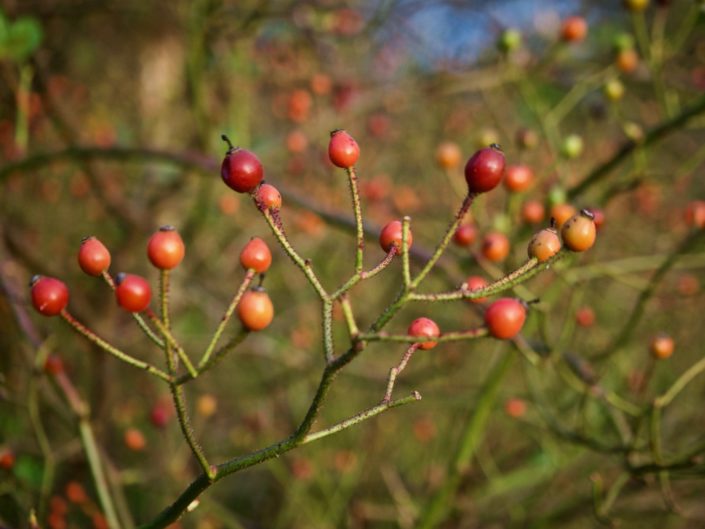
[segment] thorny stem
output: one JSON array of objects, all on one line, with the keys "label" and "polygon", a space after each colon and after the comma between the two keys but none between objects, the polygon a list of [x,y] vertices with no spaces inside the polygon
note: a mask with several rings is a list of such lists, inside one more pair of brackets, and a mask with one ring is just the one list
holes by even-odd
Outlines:
[{"label": "thorny stem", "polygon": [[[177,370],[176,358],[174,354],[172,341],[167,338],[164,349],[169,373],[172,378],[169,385],[177,415],[178,421],[184,437],[203,470],[211,481],[214,477],[214,472],[207,460],[202,448],[196,438],[187,412],[185,398],[182,386],[173,381]],[[160,301],[162,320],[158,323],[165,337],[169,329],[168,295],[169,289],[169,270],[161,270],[160,277]],[[150,311],[155,320],[159,321],[154,314]]]},{"label": "thorny stem", "polygon": [[428,274],[446,249],[459,225],[472,204],[476,195],[470,192],[465,198],[455,217],[448,227],[446,232],[431,257],[410,284],[412,290],[418,286]]},{"label": "thorny stem", "polygon": [[479,328],[463,331],[444,333],[437,337],[413,336],[407,334],[399,335],[393,335],[382,332],[376,333],[367,333],[358,335],[358,341],[372,342],[376,341],[393,342],[420,344],[428,342],[435,342],[440,343],[465,340],[484,337],[489,333],[485,327],[479,327]]},{"label": "thorny stem", "polygon": [[420,345],[416,343],[410,345],[407,349],[398,365],[390,369],[386,391],[381,403],[382,404],[387,404],[391,401],[391,397],[394,387],[396,379],[400,373],[404,370],[414,353],[418,349]]},{"label": "thorny stem", "polygon": [[204,367],[208,365],[212,354],[227,324],[230,320],[234,311],[239,303],[241,298],[249,286],[256,274],[255,270],[249,269],[246,274],[237,292],[233,297],[216,330],[210,342],[202,356],[198,364],[198,370],[200,374],[204,371]]},{"label": "thorny stem", "polygon": [[324,357],[327,363],[331,362],[335,355],[333,339],[332,316],[333,305],[329,298],[323,299],[322,308],[322,330]]},{"label": "thorny stem", "polygon": [[[170,330],[149,307],[146,311],[147,315],[164,337],[166,341],[165,346],[167,345],[174,349],[179,357],[183,362],[191,378],[195,378],[198,376],[198,372],[193,365],[190,359],[186,353],[176,340]],[[174,368],[176,369],[177,365],[176,362]]]},{"label": "thorny stem", "polygon": [[139,529],[155,529],[162,528],[177,520],[193,501],[215,481],[218,481],[228,475],[279,456],[303,444],[309,443],[337,433],[382,413],[387,410],[418,401],[422,397],[415,391],[412,395],[384,404],[379,404],[352,417],[323,430],[310,434],[302,433],[298,430],[291,436],[260,450],[230,460],[216,466],[217,471],[212,481],[205,474],[201,474],[180,496],[174,503],[165,509],[152,521],[139,527]]},{"label": "thorny stem", "polygon": [[548,267],[566,254],[566,250],[562,250],[545,263],[540,263],[534,258],[528,260],[524,265],[507,275],[495,281],[480,289],[468,290],[462,287],[459,289],[451,292],[431,294],[422,294],[412,293],[409,297],[410,300],[417,301],[428,301],[432,302],[441,301],[451,301],[463,299],[470,300],[490,296],[506,290],[526,281],[544,269]]},{"label": "thorny stem", "polygon": [[402,220],[402,246],[401,250],[402,254],[402,268],[404,289],[409,289],[411,284],[409,249],[410,227],[410,222],[411,220],[409,216],[404,216]]},{"label": "thorny stem", "polygon": [[[132,312],[131,315],[138,325],[151,341],[152,341],[161,348],[165,347],[164,346],[164,341],[156,335],[152,329],[148,326],[140,314]],[[104,270],[101,275],[102,277],[109,286],[114,291],[116,287],[113,279],[107,271],[108,270]]]},{"label": "thorny stem", "polygon": [[310,263],[302,258],[294,249],[289,242],[281,228],[275,223],[270,212],[266,210],[261,212],[267,223],[283,249],[294,263],[304,274],[318,294],[321,299],[326,299],[329,297],[326,291],[321,284],[318,278],[311,268]]},{"label": "thorny stem", "polygon": [[79,333],[96,345],[110,354],[123,361],[133,366],[146,371],[151,374],[167,382],[171,381],[172,377],[158,368],[146,362],[137,359],[123,352],[102,339],[81,323],[65,309],[61,313],[61,317]]},{"label": "thorny stem", "polygon": [[330,300],[335,300],[341,298],[354,286],[361,280],[365,280],[375,276],[386,268],[393,260],[394,256],[398,254],[397,246],[392,246],[382,261],[376,266],[368,271],[364,271],[355,274],[339,288],[330,295]]},{"label": "thorny stem", "polygon": [[359,330],[355,320],[354,314],[348,297],[344,295],[340,299],[341,308],[347,325],[350,337],[354,340],[358,339],[359,334]]},{"label": "thorny stem", "polygon": [[358,275],[362,272],[363,264],[364,236],[364,230],[361,209],[360,201],[357,183],[357,178],[354,167],[346,168],[352,199],[355,220],[356,238],[356,243],[355,274]]},{"label": "thorny stem", "polygon": [[[228,342],[216,350],[214,354],[212,354],[208,362],[206,362],[203,366],[199,366],[199,375],[209,369],[222,359],[229,352],[238,345],[243,342],[250,332],[247,328],[241,327],[238,333],[232,336]],[[182,385],[194,379],[187,373],[185,373],[175,379],[175,384]]]}]

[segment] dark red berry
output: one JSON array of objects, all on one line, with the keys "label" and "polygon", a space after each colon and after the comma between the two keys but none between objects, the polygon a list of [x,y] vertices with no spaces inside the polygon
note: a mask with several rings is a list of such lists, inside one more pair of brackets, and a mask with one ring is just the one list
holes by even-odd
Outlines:
[{"label": "dark red berry", "polygon": [[[413,321],[408,328],[408,335],[415,337],[429,337],[434,338],[440,336],[440,330],[437,324],[431,319],[425,317],[421,317]],[[436,346],[438,342],[432,341],[428,341],[419,343],[419,349],[428,350]]]},{"label": "dark red berry", "polygon": [[477,151],[467,162],[465,168],[465,176],[468,187],[469,193],[483,193],[489,191],[494,188],[501,182],[505,169],[505,156],[498,145],[494,144],[491,146]]},{"label": "dark red berry", "polygon": [[67,306],[69,298],[69,292],[67,286],[61,281],[55,278],[40,276],[33,276],[31,283],[31,291],[32,303],[35,309],[43,315],[48,316],[55,316],[61,313],[63,309]]},{"label": "dark red berry", "polygon": [[185,245],[178,231],[174,227],[166,225],[159,228],[149,239],[147,249],[147,254],[150,261],[156,268],[163,270],[169,270],[175,268],[183,260],[185,253]]},{"label": "dark red berry", "polygon": [[260,161],[256,155],[248,150],[232,146],[224,135],[223,139],[228,142],[231,146],[226,154],[221,167],[221,176],[225,184],[234,190],[241,193],[250,192],[256,188],[263,178],[264,174],[263,167]]},{"label": "dark red berry", "polygon": [[111,259],[111,254],[104,244],[93,235],[82,240],[78,255],[78,262],[81,269],[87,274],[93,276],[99,276],[110,267]]},{"label": "dark red berry", "polygon": [[328,150],[330,161],[338,167],[347,168],[354,166],[359,157],[360,151],[358,144],[352,136],[343,130],[334,130],[331,134]]},{"label": "dark red berry", "polygon": [[117,275],[115,280],[116,288],[115,293],[118,304],[124,309],[130,312],[140,312],[144,310],[148,307],[151,300],[151,288],[147,280],[142,277],[137,275],[121,273]]},{"label": "dark red berry", "polygon": [[503,298],[496,301],[489,306],[485,313],[485,323],[491,336],[501,339],[510,339],[517,335],[521,330],[526,318],[526,308],[522,302],[513,298]]}]

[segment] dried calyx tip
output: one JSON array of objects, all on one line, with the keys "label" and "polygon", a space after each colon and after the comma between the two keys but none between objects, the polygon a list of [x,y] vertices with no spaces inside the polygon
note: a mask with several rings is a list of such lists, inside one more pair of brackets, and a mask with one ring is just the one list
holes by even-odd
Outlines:
[{"label": "dried calyx tip", "polygon": [[174,226],[170,225],[164,225],[159,227],[159,231],[163,232],[176,231],[176,229]]},{"label": "dried calyx tip", "polygon": [[29,283],[29,286],[32,287],[40,280],[42,276],[40,274],[36,274],[32,276]]},{"label": "dried calyx tip", "polygon": [[496,151],[503,152],[502,148],[501,147],[498,143],[491,143],[489,147]]},{"label": "dried calyx tip", "polygon": [[595,216],[589,209],[583,209],[580,211],[581,215],[582,215],[592,220],[594,220]]},{"label": "dried calyx tip", "polygon": [[228,152],[236,150],[236,148],[233,144],[229,138],[226,134],[221,134],[221,139],[228,144],[229,150]]},{"label": "dried calyx tip", "polygon": [[330,137],[332,137],[336,134],[340,132],[344,132],[346,130],[341,128],[336,128],[330,132]]}]

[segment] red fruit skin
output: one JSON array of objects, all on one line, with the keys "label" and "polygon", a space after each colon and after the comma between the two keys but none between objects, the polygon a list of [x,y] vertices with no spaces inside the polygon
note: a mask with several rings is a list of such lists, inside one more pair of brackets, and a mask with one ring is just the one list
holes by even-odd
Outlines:
[{"label": "red fruit skin", "polygon": [[248,329],[252,331],[260,331],[267,327],[272,321],[274,314],[273,304],[265,290],[248,290],[242,297],[237,307],[237,314],[242,324]]},{"label": "red fruit skin", "polygon": [[250,192],[256,188],[263,178],[264,174],[263,167],[257,156],[253,153],[245,149],[236,148],[229,151],[226,155],[222,163],[221,170],[221,176],[225,184],[237,192],[243,193]]},{"label": "red fruit skin", "polygon": [[[413,321],[408,328],[408,335],[415,337],[438,337],[440,334],[440,330],[437,324],[432,320],[424,316]],[[431,349],[437,345],[437,342],[423,342],[418,344],[418,347],[423,350],[427,350]]]},{"label": "red fruit skin", "polygon": [[92,276],[99,276],[108,269],[111,263],[111,255],[109,251],[102,242],[95,237],[91,236],[82,241],[78,254],[78,263],[83,272]]},{"label": "red fruit skin", "polygon": [[58,375],[64,371],[63,363],[60,357],[54,354],[50,354],[47,358],[44,365],[44,371],[48,374],[54,376]]},{"label": "red fruit skin", "polygon": [[332,131],[328,149],[330,161],[336,166],[342,168],[349,168],[355,165],[359,157],[360,151],[358,144],[352,136],[343,130]]},{"label": "red fruit skin", "polygon": [[181,237],[177,231],[171,226],[164,226],[152,235],[148,242],[147,249],[147,254],[152,265],[161,270],[169,270],[175,268],[183,259],[185,255],[185,246]]},{"label": "red fruit skin", "polygon": [[264,210],[268,209],[275,210],[280,210],[282,203],[282,198],[280,193],[276,187],[270,184],[264,183],[258,188],[256,196],[258,207]]},{"label": "red fruit skin", "polygon": [[117,301],[121,307],[129,312],[141,312],[147,308],[151,300],[151,288],[147,280],[139,276],[131,274],[124,274],[119,279],[119,284],[117,284],[115,292]]},{"label": "red fruit skin", "polygon": [[505,157],[500,149],[492,147],[487,147],[476,152],[467,162],[465,168],[465,176],[468,187],[469,193],[483,193],[491,190],[497,186],[501,181],[505,170]]},{"label": "red fruit skin", "polygon": [[521,330],[526,318],[526,310],[523,304],[514,298],[503,298],[496,301],[489,306],[485,313],[485,323],[491,336],[500,339],[510,339],[517,335]]},{"label": "red fruit skin", "polygon": [[69,292],[67,286],[61,281],[55,278],[49,277],[40,277],[33,281],[31,289],[32,304],[36,310],[45,316],[55,316],[60,314],[63,309],[67,306],[69,298]]},{"label": "red fruit skin", "polygon": [[252,269],[259,274],[266,272],[270,267],[272,260],[271,252],[267,244],[261,238],[253,237],[243,248],[240,255],[240,262],[245,270]]},{"label": "red fruit skin", "polygon": [[160,402],[155,403],[150,411],[150,420],[153,425],[158,428],[165,428],[173,417],[174,413],[173,407],[167,402]]},{"label": "red fruit skin", "polygon": [[506,173],[504,183],[506,189],[511,192],[521,192],[525,191],[531,187],[534,181],[534,175],[532,169],[525,165],[512,165],[506,168]]},{"label": "red fruit skin", "polygon": [[[466,289],[471,292],[477,290],[484,288],[488,285],[488,281],[484,278],[480,276],[470,276],[465,280]],[[478,304],[487,301],[488,297],[481,297],[477,298],[466,299],[470,302]]]},{"label": "red fruit skin", "polygon": [[[380,237],[379,239],[380,245],[385,252],[389,252],[393,246],[397,248],[398,251],[401,251],[402,241],[402,222],[398,220],[390,222],[384,226],[380,233]],[[411,248],[413,241],[411,230],[409,230],[407,244],[409,248]]]},{"label": "red fruit skin", "polygon": [[476,239],[477,235],[477,228],[472,224],[461,224],[457,229],[454,234],[453,238],[453,242],[459,246],[464,247],[471,245]]}]

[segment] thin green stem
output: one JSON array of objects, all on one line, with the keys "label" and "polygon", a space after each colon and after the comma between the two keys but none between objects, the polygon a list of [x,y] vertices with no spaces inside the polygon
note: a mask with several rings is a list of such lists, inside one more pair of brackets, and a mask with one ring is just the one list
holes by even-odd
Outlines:
[{"label": "thin green stem", "polygon": [[[169,329],[150,308],[145,311],[147,315],[165,339],[166,341],[165,346],[167,345],[175,350],[178,356],[183,362],[191,378],[195,378],[198,376],[198,372],[192,363],[190,359],[184,350],[177,341]],[[175,363],[175,370],[177,366]]]},{"label": "thin green stem", "polygon": [[705,237],[705,230],[696,230],[689,234],[669,256],[665,259],[652,276],[646,288],[642,291],[633,308],[628,319],[623,326],[619,333],[608,347],[599,356],[604,357],[614,353],[621,349],[629,340],[644,312],[647,303],[666,274],[673,266],[681,255],[687,252],[698,243],[701,239]]},{"label": "thin green stem", "polygon": [[363,271],[358,274],[356,273],[335,291],[330,295],[330,299],[333,301],[343,297],[348,291],[360,281],[368,279],[373,277],[385,269],[393,260],[393,259],[398,253],[396,246],[392,246],[382,261],[375,267],[368,271]]},{"label": "thin green stem", "polygon": [[398,335],[388,334],[383,332],[375,333],[364,333],[358,335],[358,341],[371,342],[379,341],[386,342],[409,343],[418,344],[429,342],[443,343],[448,342],[460,341],[485,337],[488,333],[486,327],[479,327],[479,328],[462,331],[444,333],[437,337],[412,336],[407,334]]},{"label": "thin green stem", "polygon": [[455,217],[449,225],[443,237],[430,258],[419,273],[410,283],[410,288],[415,289],[421,283],[431,270],[446,249],[459,225],[472,204],[476,194],[470,193],[465,198]]},{"label": "thin green stem", "polygon": [[330,427],[308,435],[302,440],[301,444],[306,444],[326,437],[339,432],[382,413],[383,412],[393,408],[421,400],[421,395],[417,392],[413,392],[411,395],[385,403],[381,403],[375,406],[357,414],[349,419],[340,422]]},{"label": "thin green stem", "polygon": [[118,520],[115,508],[113,504],[93,432],[87,417],[79,417],[79,430],[81,439],[95,485],[101,507],[105,515],[109,529],[120,529],[120,524]]},{"label": "thin green stem", "polygon": [[332,316],[333,304],[331,300],[326,298],[322,304],[322,334],[324,358],[327,363],[331,362],[335,355],[335,351],[333,339]]},{"label": "thin green stem", "polygon": [[387,404],[391,402],[391,398],[395,383],[398,376],[404,369],[417,349],[419,348],[419,344],[413,343],[408,347],[398,365],[391,368],[389,373],[387,385],[384,397],[383,398],[381,404]]},{"label": "thin green stem", "polygon": [[299,269],[302,271],[321,299],[327,299],[329,296],[316,275],[313,271],[308,261],[303,259],[295,250],[291,245],[282,229],[277,225],[268,210],[261,211],[262,214],[274,235],[285,252]]},{"label": "thin green stem", "polygon": [[675,398],[693,379],[704,371],[705,371],[705,357],[688,368],[671,386],[664,394],[655,399],[654,404],[656,407],[661,408],[668,406]]},{"label": "thin green stem", "polygon": [[255,270],[249,269],[246,274],[237,292],[233,297],[208,345],[201,358],[198,364],[198,369],[199,373],[203,373],[205,365],[208,365],[214,350],[226,326],[230,320],[241,298],[249,286],[256,274]]},{"label": "thin green stem", "polygon": [[[164,348],[164,341],[156,335],[152,329],[147,324],[139,313],[135,313],[131,313],[133,318],[148,338],[161,348]],[[107,270],[104,270],[101,275],[104,280],[110,287],[114,291],[116,287],[113,279]]]},{"label": "thin green stem", "polygon": [[540,263],[534,258],[529,260],[519,268],[507,275],[495,281],[480,289],[469,290],[462,288],[450,292],[431,294],[423,294],[411,293],[408,298],[413,301],[422,301],[435,302],[439,301],[470,300],[491,296],[514,287],[526,281],[561,258],[566,255],[567,251],[563,250],[544,263]]},{"label": "thin green stem", "polygon": [[677,115],[667,119],[647,131],[643,139],[639,144],[631,141],[626,143],[606,161],[596,167],[577,184],[567,191],[568,200],[572,201],[603,180],[633,152],[638,148],[647,148],[669,134],[682,128],[692,119],[705,111],[705,96],[701,96],[695,100],[693,104],[685,108]]},{"label": "thin green stem", "polygon": [[409,216],[404,216],[402,220],[402,246],[401,248],[403,283],[406,289],[410,288],[411,282],[409,250],[410,228],[410,224],[411,220]]},{"label": "thin green stem", "polygon": [[364,231],[362,215],[356,175],[354,167],[350,167],[346,170],[348,177],[349,185],[351,193],[355,220],[356,238],[355,274],[361,274],[363,267],[364,235]]},{"label": "thin green stem", "polygon": [[123,352],[102,339],[81,323],[65,309],[61,313],[61,317],[75,330],[97,346],[119,359],[131,365],[147,372],[169,383],[173,379],[169,375],[156,367],[146,362],[137,359]]},{"label": "thin green stem", "polygon": [[[650,441],[652,454],[654,463],[662,468],[665,464],[663,456],[663,451],[661,439],[661,406],[654,405],[651,410],[650,431]],[[673,509],[674,505],[673,497],[668,470],[663,469],[658,472],[659,482],[663,498],[666,504],[669,508]]]},{"label": "thin green stem", "polygon": [[340,301],[341,307],[351,339],[356,340],[360,333],[357,324],[355,320],[354,314],[349,298],[346,296],[341,296]]},{"label": "thin green stem", "polygon": [[508,372],[513,358],[513,352],[506,352],[493,368],[479,393],[479,397],[474,403],[465,422],[465,426],[455,452],[449,464],[446,478],[441,486],[425,507],[417,524],[417,529],[430,529],[438,526],[442,521],[446,519],[455,502],[455,495],[460,485],[463,474],[468,468],[475,453],[487,429],[487,424],[498,394],[501,383]]},{"label": "thin green stem", "polygon": [[[199,374],[207,371],[224,358],[229,352],[240,344],[250,333],[249,328],[241,327],[239,331],[234,335],[222,346],[215,351],[207,362],[201,367],[199,367]],[[175,385],[181,385],[193,380],[190,374],[185,373],[175,379]]]}]

